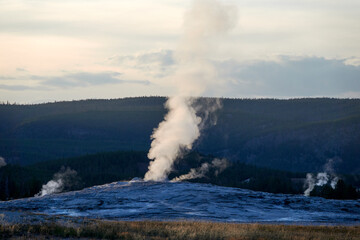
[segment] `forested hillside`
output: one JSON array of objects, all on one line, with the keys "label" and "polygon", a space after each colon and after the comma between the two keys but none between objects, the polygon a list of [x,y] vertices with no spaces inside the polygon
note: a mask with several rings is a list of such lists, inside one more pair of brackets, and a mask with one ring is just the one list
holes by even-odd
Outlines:
[{"label": "forested hillside", "polygon": [[[10,164],[4,167],[0,168],[0,200],[6,200],[33,196],[39,193],[43,185],[47,183],[51,180],[59,182],[60,178],[62,185],[60,191],[70,191],[103,184],[124,180],[129,181],[135,177],[142,178],[148,169],[149,161],[144,151],[119,151],[115,152],[100,153],[78,157],[61,159],[51,161],[41,162],[26,166],[18,166]],[[305,179],[306,173],[297,173],[277,170],[249,165],[239,162],[230,162],[224,159],[221,160],[221,165],[214,166],[210,166],[214,160],[214,156],[208,155],[203,155],[196,152],[192,152],[177,161],[169,177],[169,181],[190,172],[191,168],[198,172],[197,178],[191,179],[187,179],[187,181],[200,182],[232,187],[237,187],[273,193],[280,193],[303,194],[305,187]],[[346,181],[344,189],[354,186],[360,186],[360,176],[337,175]],[[209,164],[205,171],[200,170],[204,164]],[[320,192],[314,192],[314,195],[322,196]],[[70,171],[72,175],[66,174],[66,171]],[[57,184],[51,184],[52,188]],[[338,196],[330,196],[335,199]],[[59,178],[54,177],[60,174]]]},{"label": "forested hillside", "polygon": [[[311,172],[321,171],[329,158],[338,158],[335,171],[346,173],[360,173],[360,99],[340,99],[318,98],[316,99],[293,99],[287,100],[265,99],[222,99],[222,108],[216,112],[217,124],[208,126],[195,144],[194,149],[205,154],[211,154],[234,161],[292,171]],[[36,162],[100,152],[124,150],[138,150],[147,151],[150,144],[150,136],[167,111],[163,106],[166,99],[162,97],[140,97],[110,100],[90,100],[32,105],[0,105],[0,155],[9,163],[28,165]]]},{"label": "forested hillside", "polygon": [[[0,200],[6,200],[15,198],[30,197],[38,193],[41,189],[42,185],[53,179],[54,174],[68,168],[76,171],[76,178],[71,179],[71,184],[65,185],[63,191],[76,190],[81,188],[94,186],[121,180],[130,180],[135,177],[142,178],[146,172],[149,162],[146,156],[146,152],[136,151],[125,152],[121,151],[117,152],[101,153],[72,158],[54,160],[38,163],[24,167],[8,165],[0,169]],[[239,162],[236,163],[231,163],[218,174],[214,175],[214,170],[205,172],[203,177],[191,180],[227,186],[248,188],[256,190],[278,193],[303,193],[303,181],[298,184],[292,184],[291,178],[305,178],[305,173],[294,173],[249,166]],[[177,162],[169,179],[188,173],[191,168],[198,168],[204,163],[210,163],[214,158],[211,156],[204,156],[194,152],[185,156],[182,160]],[[62,182],[66,181],[67,176],[63,175]]]}]

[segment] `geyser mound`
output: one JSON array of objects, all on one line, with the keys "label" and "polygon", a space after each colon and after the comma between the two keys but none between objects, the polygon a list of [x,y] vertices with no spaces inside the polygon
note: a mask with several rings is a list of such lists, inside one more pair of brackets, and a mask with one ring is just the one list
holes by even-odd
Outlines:
[{"label": "geyser mound", "polygon": [[206,184],[183,182],[149,182],[136,179],[135,181],[121,182],[116,182],[84,189],[80,191],[69,192],[31,198],[0,202],[0,211],[17,211],[59,215],[74,216],[112,220],[178,220],[182,219],[229,222],[261,222],[309,224],[357,224],[360,216],[360,201],[351,200],[347,201],[328,200],[320,198],[308,198],[301,195],[295,195],[273,194],[228,187],[223,187]]}]

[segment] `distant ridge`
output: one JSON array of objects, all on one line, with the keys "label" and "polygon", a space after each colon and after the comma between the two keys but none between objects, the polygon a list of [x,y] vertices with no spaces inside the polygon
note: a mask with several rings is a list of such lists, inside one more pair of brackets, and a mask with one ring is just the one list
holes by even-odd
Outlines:
[{"label": "distant ridge", "polygon": [[[342,159],[337,162],[336,171],[347,173],[360,173],[360,99],[311,98],[293,99],[222,99],[223,108],[216,113],[217,125],[206,128],[194,149],[202,152],[226,157],[233,161],[239,161],[279,169],[295,171],[320,171],[329,158]],[[29,164],[39,161],[78,156],[89,153],[123,150],[137,150],[148,151],[151,134],[166,113],[164,107],[165,97],[134,97],[119,99],[101,99],[59,102],[30,105],[20,105],[0,104],[0,113],[2,119],[0,126],[0,153],[9,163]]]}]

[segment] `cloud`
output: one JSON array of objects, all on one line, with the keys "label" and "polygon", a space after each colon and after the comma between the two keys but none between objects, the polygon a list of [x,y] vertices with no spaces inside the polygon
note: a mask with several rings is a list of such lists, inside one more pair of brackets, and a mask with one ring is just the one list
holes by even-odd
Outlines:
[{"label": "cloud", "polygon": [[[360,97],[360,65],[348,64],[351,59],[327,59],[320,57],[305,57],[281,56],[276,60],[270,61],[240,62],[233,59],[222,61],[214,61],[218,73],[219,81],[225,81],[224,89],[220,89],[216,93],[206,92],[204,96],[245,97],[278,97],[282,98],[295,97],[316,97],[320,96],[333,97]],[[177,66],[174,61],[173,50],[159,50],[135,55],[117,56],[109,58],[111,62],[125,68],[133,69],[132,73],[139,80],[130,80],[124,77],[123,73],[115,72],[67,72],[54,76],[46,76],[32,75],[28,72],[18,71],[19,75],[8,75],[0,76],[0,89],[11,91],[48,90],[75,88],[84,88],[92,86],[111,86],[119,84],[129,84],[147,86],[164,77],[165,81],[171,72],[175,70]],[[140,79],[147,76],[151,81]],[[156,94],[149,89],[148,95]],[[31,85],[24,84],[31,81]]]},{"label": "cloud", "polygon": [[26,72],[28,71],[24,68],[16,68],[16,71],[19,72]]},{"label": "cloud", "polygon": [[113,56],[107,60],[112,64],[129,67],[132,68],[144,71],[156,77],[162,77],[167,75],[173,71],[173,67],[175,63],[173,50],[163,49],[163,50],[147,52],[138,54],[130,55],[121,55]]},{"label": "cloud", "polygon": [[15,79],[25,79],[30,80],[34,82],[38,82],[37,86],[20,85],[0,84],[0,89],[17,91],[26,90],[48,90],[58,88],[65,88],[84,87],[105,85],[116,84],[125,84],[123,83],[132,84],[148,85],[151,83],[146,80],[128,80],[120,79],[121,73],[115,72],[100,72],[96,73],[82,72],[77,72],[75,73],[67,73],[63,75],[57,76],[42,76],[34,75],[22,76],[21,78],[9,77],[6,76],[2,77],[0,75],[0,80],[2,79],[6,80]]},{"label": "cloud", "polygon": [[136,54],[130,55],[117,55],[109,58],[108,60],[111,62],[119,64],[128,64],[130,63],[134,65],[134,66],[139,65],[148,65],[157,64],[160,66],[168,66],[174,64],[174,62],[173,51],[168,49],[164,49],[162,50],[154,51]]},{"label": "cloud", "polygon": [[23,85],[12,85],[0,84],[0,89],[14,91],[20,91],[29,90],[33,90],[34,88],[29,86]]},{"label": "cloud", "polygon": [[229,81],[228,90],[228,94],[234,96],[262,96],[275,97],[308,96],[339,96],[349,92],[360,92],[360,66],[350,65],[346,64],[346,59],[340,60],[315,57],[299,57],[281,56],[279,61],[261,61],[250,64],[243,64],[232,60],[228,61],[219,62],[218,67],[221,76]]},{"label": "cloud", "polygon": [[[351,64],[354,58],[342,59],[327,59],[319,57],[305,57],[279,56],[278,60],[268,61],[258,61],[250,63],[237,62],[236,60],[219,61],[215,61],[219,75],[219,79],[224,80],[228,83],[225,89],[215,93],[207,92],[206,95],[212,96],[222,94],[222,96],[237,97],[294,97],[321,96],[344,97],[358,97],[360,90],[360,65],[356,64]],[[173,51],[169,50],[162,50],[137,55],[115,56],[108,60],[120,65],[126,65],[135,69],[148,71],[152,71],[153,76],[160,78],[169,75],[176,67]]]},{"label": "cloud", "polygon": [[[84,87],[96,85],[118,84],[125,83],[136,84],[149,85],[151,82],[144,80],[125,80],[117,78],[122,74],[117,72],[105,72],[95,73],[83,72],[74,73],[66,74],[62,76],[58,77],[43,77],[44,80],[42,84],[47,86],[64,87],[66,88],[71,87]],[[36,75],[32,78],[36,79]]]},{"label": "cloud", "polygon": [[138,61],[138,63],[143,64],[147,64],[156,63],[163,67],[172,65],[173,63],[174,65],[173,51],[169,50],[160,50],[162,51],[155,52],[151,52],[140,55],[136,57]]},{"label": "cloud", "polygon": [[115,72],[92,73],[82,72],[72,73],[59,76],[41,77],[43,76],[32,76],[31,78],[34,80],[43,80],[42,85],[50,86],[63,87],[83,87],[91,85],[97,85],[110,84],[119,83],[123,81],[117,78],[117,77],[122,74]]},{"label": "cloud", "polygon": [[0,76],[0,80],[14,80],[17,78],[10,76]]},{"label": "cloud", "polygon": [[[206,95],[212,96],[221,94],[222,96],[235,97],[305,97],[309,96],[354,97],[358,97],[360,90],[360,65],[352,64],[355,58],[339,59],[327,59],[320,57],[307,57],[279,56],[277,60],[267,61],[257,61],[250,63],[239,62],[233,59],[225,61],[214,61],[219,75],[219,80],[227,82],[225,88],[215,93],[207,92]],[[111,62],[140,70],[151,71],[156,79],[169,75],[176,67],[173,50],[160,50],[136,55],[116,56],[109,59]]]}]

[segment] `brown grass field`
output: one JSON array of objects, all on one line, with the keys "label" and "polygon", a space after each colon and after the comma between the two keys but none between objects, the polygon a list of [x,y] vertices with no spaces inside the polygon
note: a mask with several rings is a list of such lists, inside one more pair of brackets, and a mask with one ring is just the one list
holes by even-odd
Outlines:
[{"label": "brown grass field", "polygon": [[132,222],[91,220],[80,224],[66,223],[22,224],[0,224],[0,238],[3,239],[100,239],[150,239],[158,240],[173,239],[182,239],[186,240],[195,239],[200,240],[204,239],[254,240],[281,239],[304,240],[360,240],[360,225],[356,226],[306,226],[284,225],[258,224],[236,224],[230,223],[196,222],[183,221],[175,222],[141,221]]}]

